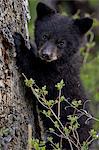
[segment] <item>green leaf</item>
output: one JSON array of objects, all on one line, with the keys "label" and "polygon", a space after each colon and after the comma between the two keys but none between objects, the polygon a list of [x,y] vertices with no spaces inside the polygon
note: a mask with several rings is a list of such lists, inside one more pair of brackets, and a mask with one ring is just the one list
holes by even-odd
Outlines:
[{"label": "green leaf", "polygon": [[83,142],[83,144],[81,148],[81,150],[88,150],[88,144],[89,143]]},{"label": "green leaf", "polygon": [[98,21],[95,17],[93,20],[93,27],[95,27],[99,26],[99,19]]},{"label": "green leaf", "polygon": [[53,138],[51,137],[46,138],[48,139],[49,142],[50,140],[51,144],[53,142]]},{"label": "green leaf", "polygon": [[46,86],[47,85],[43,86],[41,90],[43,95],[45,96],[49,93],[48,92],[46,88]]},{"label": "green leaf", "polygon": [[55,127],[58,128],[59,128],[59,126],[58,121],[55,121],[54,124]]},{"label": "green leaf", "polygon": [[73,99],[72,104],[75,108],[78,108],[78,106],[82,105],[82,101],[81,100],[77,101],[78,100],[74,100]]},{"label": "green leaf", "polygon": [[58,143],[54,145],[57,147],[55,148],[59,149],[59,143]]},{"label": "green leaf", "polygon": [[50,128],[48,129],[52,132],[56,131],[52,128]]},{"label": "green leaf", "polygon": [[44,110],[41,112],[47,117],[48,117],[47,114],[48,113]]},{"label": "green leaf", "polygon": [[59,82],[61,83],[58,83],[54,86],[58,89],[56,90],[61,90],[65,85],[63,79]]},{"label": "green leaf", "polygon": [[65,97],[63,96],[61,96],[60,99],[61,102],[65,100]]},{"label": "green leaf", "polygon": [[55,104],[54,100],[50,100],[46,102],[46,105],[49,107],[53,106]]},{"label": "green leaf", "polygon": [[68,136],[70,132],[70,130],[66,127],[65,126],[64,131],[66,136]]},{"label": "green leaf", "polygon": [[90,136],[91,135],[93,139],[99,139],[99,135],[97,135],[97,133],[93,128],[90,132]]},{"label": "green leaf", "polygon": [[35,81],[31,78],[28,80],[29,79],[24,80],[26,86],[28,87],[32,87],[33,85],[34,83],[35,85]]},{"label": "green leaf", "polygon": [[77,123],[78,116],[76,116],[68,115],[67,118],[68,116],[68,120],[69,120],[71,125],[73,125],[76,121]]},{"label": "green leaf", "polygon": [[52,111],[48,110],[47,115],[50,116],[51,116],[51,112]]}]

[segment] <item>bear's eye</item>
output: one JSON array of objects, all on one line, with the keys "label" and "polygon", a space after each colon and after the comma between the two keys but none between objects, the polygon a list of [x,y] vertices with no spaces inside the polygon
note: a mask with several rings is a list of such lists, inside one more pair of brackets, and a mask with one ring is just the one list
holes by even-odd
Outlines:
[{"label": "bear's eye", "polygon": [[45,34],[42,36],[42,40],[47,41],[48,39],[49,38],[47,34]]},{"label": "bear's eye", "polygon": [[59,46],[60,48],[65,46],[65,41],[63,39],[61,42],[60,40],[57,44],[58,48]]}]

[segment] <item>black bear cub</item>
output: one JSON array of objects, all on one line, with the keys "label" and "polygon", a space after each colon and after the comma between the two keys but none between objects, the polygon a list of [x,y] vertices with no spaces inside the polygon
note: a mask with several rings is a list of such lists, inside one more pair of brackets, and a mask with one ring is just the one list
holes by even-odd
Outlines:
[{"label": "black bear cub", "polygon": [[[39,87],[46,85],[49,92],[48,96],[48,100],[54,100],[58,97],[58,93],[55,88],[55,84],[58,83],[63,78],[65,85],[62,91],[62,96],[63,94],[70,104],[74,99],[82,101],[82,106],[87,100],[87,98],[80,80],[80,69],[81,59],[79,49],[84,39],[86,32],[91,28],[93,21],[89,18],[76,19],[74,20],[69,17],[63,16],[56,12],[55,10],[40,2],[39,2],[37,6],[37,18],[35,22],[35,42],[37,47],[36,51],[32,46],[30,50],[25,46],[24,40],[21,35],[17,33],[14,37],[15,38],[15,42],[17,54],[17,63],[23,73],[29,78],[33,78],[36,82]],[[83,115],[78,121],[80,125],[77,131],[79,136],[79,140],[81,144],[86,141],[89,136],[89,132],[91,127],[90,124],[86,123],[87,118]],[[74,111],[73,108],[69,107],[65,109],[68,105],[66,102],[62,102],[61,107],[60,120],[64,126],[68,124],[67,116],[72,115]],[[51,127],[53,127],[53,125],[49,119],[41,115],[42,120],[45,128],[45,133]],[[71,149],[68,141],[64,139],[62,141],[62,149],[70,150]],[[33,105],[38,105],[38,109],[45,109],[40,106],[41,105],[36,103],[37,101],[34,96],[30,94],[31,98],[33,98]],[[52,134],[54,143],[59,143],[61,138]],[[40,126],[38,130],[37,126],[40,125],[35,124],[37,129],[36,133],[38,138],[40,139]],[[36,118],[35,120],[36,124],[38,119],[35,106],[33,112]],[[45,145],[49,150],[53,149],[49,143]],[[73,149],[78,149],[75,144],[72,143]],[[53,107],[53,111],[56,113],[57,109]],[[88,111],[88,105],[84,109]],[[71,137],[74,138],[72,134],[71,132]]]}]

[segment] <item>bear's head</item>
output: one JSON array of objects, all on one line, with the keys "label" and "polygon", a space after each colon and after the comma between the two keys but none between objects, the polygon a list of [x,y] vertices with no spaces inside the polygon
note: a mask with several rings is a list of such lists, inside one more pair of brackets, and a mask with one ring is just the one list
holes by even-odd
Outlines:
[{"label": "bear's head", "polygon": [[73,19],[69,17],[60,15],[60,14],[56,12],[57,11],[53,9],[46,5],[46,4],[39,2],[37,6],[37,18],[35,24],[35,40],[37,47],[39,57],[43,60],[47,62],[51,62],[56,60],[63,59],[69,60],[71,56],[73,56],[78,50],[81,44],[81,42],[85,34],[91,28],[93,21],[91,18]]}]

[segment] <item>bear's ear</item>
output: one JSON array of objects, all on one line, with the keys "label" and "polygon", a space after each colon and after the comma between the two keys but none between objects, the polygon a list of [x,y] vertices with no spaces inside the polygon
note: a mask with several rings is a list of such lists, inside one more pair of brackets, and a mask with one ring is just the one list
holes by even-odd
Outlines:
[{"label": "bear's ear", "polygon": [[92,27],[93,21],[91,18],[85,17],[87,18],[77,19],[75,20],[74,23],[79,29],[80,33],[83,35],[84,34]]},{"label": "bear's ear", "polygon": [[37,19],[41,19],[46,16],[50,16],[51,14],[55,14],[56,12],[57,11],[51,8],[45,4],[41,2],[39,2],[36,9],[37,13]]}]

